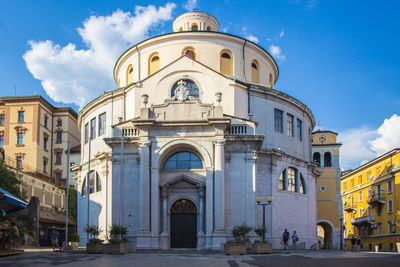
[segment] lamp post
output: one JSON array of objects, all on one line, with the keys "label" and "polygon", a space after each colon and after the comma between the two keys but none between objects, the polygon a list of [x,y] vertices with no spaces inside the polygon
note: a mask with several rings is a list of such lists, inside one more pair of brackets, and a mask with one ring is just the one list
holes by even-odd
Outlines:
[{"label": "lamp post", "polygon": [[[265,227],[265,207],[266,205],[270,205],[273,199],[273,196],[271,195],[269,195],[265,198],[267,202],[265,203],[261,203],[263,199],[263,197],[261,196],[256,196],[256,200],[257,204],[262,206],[263,208],[263,229],[267,229]],[[263,234],[263,243],[265,240],[265,231]]]},{"label": "lamp post", "polygon": [[68,214],[69,204],[69,181],[70,163],[70,144],[71,143],[67,142],[67,167],[66,186],[66,213],[65,232],[65,238],[64,249],[67,249],[68,247],[68,220],[69,212]]}]

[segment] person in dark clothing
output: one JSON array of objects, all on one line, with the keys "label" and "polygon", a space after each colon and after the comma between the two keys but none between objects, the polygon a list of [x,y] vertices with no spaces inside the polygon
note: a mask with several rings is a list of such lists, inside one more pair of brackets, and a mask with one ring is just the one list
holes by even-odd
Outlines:
[{"label": "person in dark clothing", "polygon": [[288,246],[288,242],[290,235],[290,234],[287,230],[287,228],[285,228],[285,230],[283,234],[283,238],[284,248],[286,250]]},{"label": "person in dark clothing", "polygon": [[54,225],[52,228],[52,230],[50,234],[51,241],[52,243],[53,251],[55,251],[55,247],[60,248],[58,242],[59,233],[56,229]]},{"label": "person in dark clothing", "polygon": [[356,241],[356,246],[357,244],[356,248],[357,252],[359,252],[361,248],[361,239],[358,237]]},{"label": "person in dark clothing", "polygon": [[352,251],[355,251],[356,240],[354,236],[353,235],[351,239]]}]

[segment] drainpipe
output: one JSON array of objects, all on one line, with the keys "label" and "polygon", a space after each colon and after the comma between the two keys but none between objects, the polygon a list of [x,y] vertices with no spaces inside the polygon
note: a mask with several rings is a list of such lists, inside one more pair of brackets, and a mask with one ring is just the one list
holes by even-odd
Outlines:
[{"label": "drainpipe", "polygon": [[246,77],[245,68],[245,55],[244,48],[247,42],[247,41],[246,39],[242,47],[242,57],[243,63],[242,61],[243,69],[243,77],[245,82],[247,81]]}]

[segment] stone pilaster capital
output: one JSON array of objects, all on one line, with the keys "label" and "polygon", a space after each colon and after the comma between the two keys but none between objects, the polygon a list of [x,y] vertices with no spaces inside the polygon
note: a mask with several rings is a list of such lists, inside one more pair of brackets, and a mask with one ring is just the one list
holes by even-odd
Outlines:
[{"label": "stone pilaster capital", "polygon": [[150,141],[139,141],[138,144],[140,148],[143,148],[151,146],[150,145]]},{"label": "stone pilaster capital", "polygon": [[213,140],[213,143],[217,146],[223,146],[225,144],[225,140],[215,139],[217,140]]}]

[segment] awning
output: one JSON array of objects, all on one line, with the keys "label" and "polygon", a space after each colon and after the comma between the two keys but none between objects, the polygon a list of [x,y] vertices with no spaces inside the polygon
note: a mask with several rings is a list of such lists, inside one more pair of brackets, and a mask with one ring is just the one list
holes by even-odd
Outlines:
[{"label": "awning", "polygon": [[0,216],[4,216],[7,212],[8,213],[18,210],[28,208],[28,203],[24,201],[13,195],[1,188],[0,189],[0,208],[1,214]]}]

